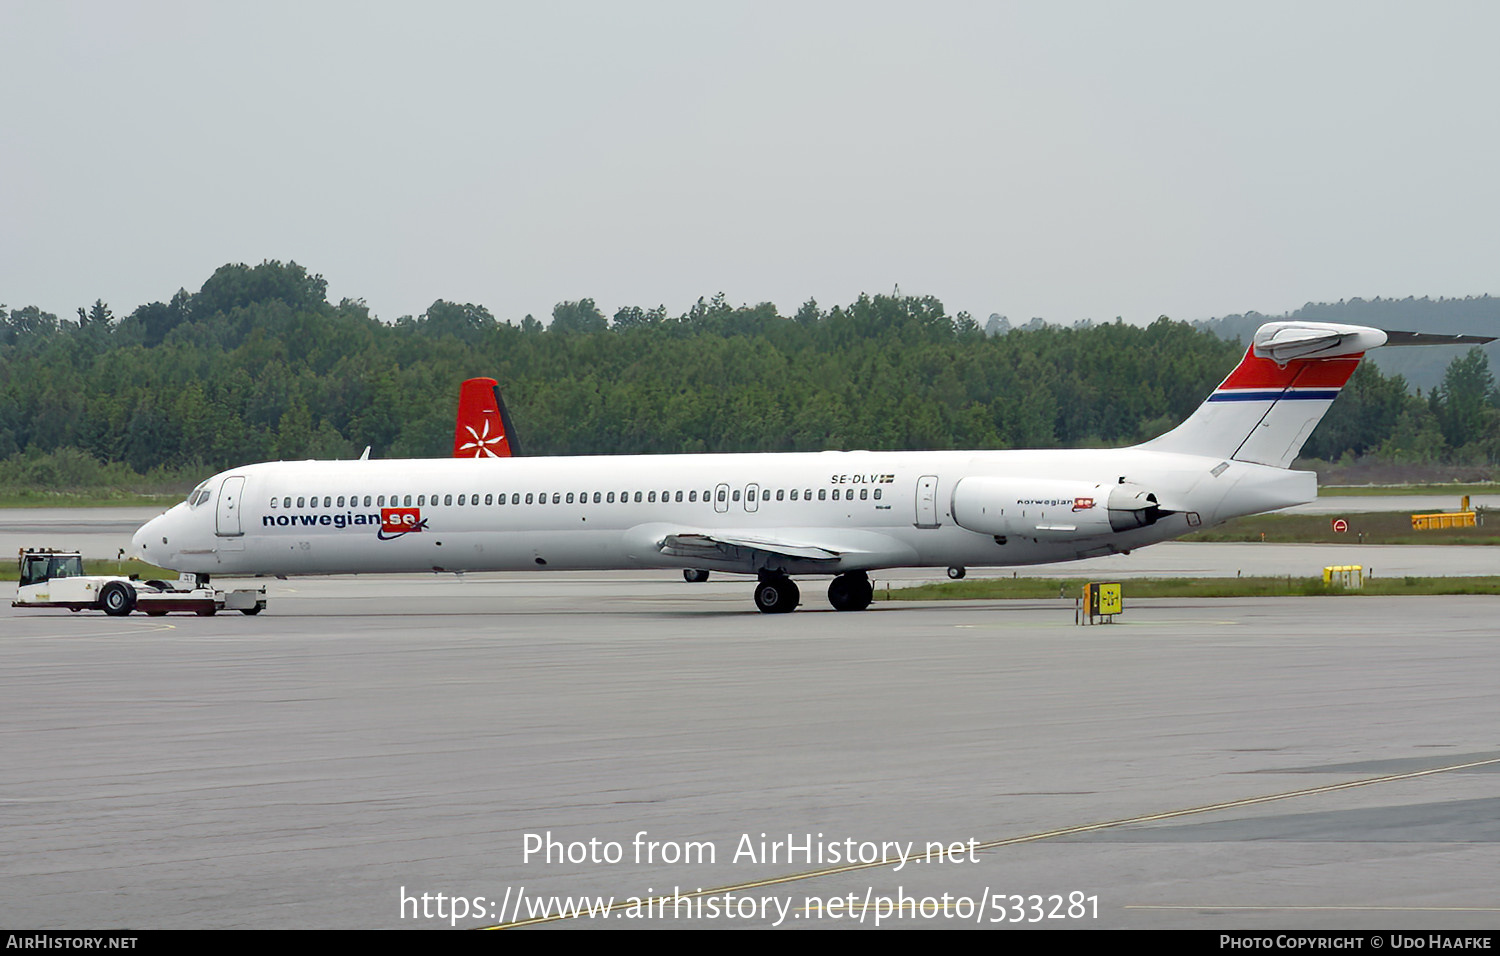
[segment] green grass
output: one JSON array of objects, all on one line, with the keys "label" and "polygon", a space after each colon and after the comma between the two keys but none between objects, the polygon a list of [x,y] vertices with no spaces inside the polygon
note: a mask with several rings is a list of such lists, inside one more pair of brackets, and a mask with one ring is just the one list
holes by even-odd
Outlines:
[{"label": "green grass", "polygon": [[1428,484],[1376,485],[1319,485],[1318,492],[1320,497],[1359,496],[1440,495],[1453,495],[1455,507],[1457,507],[1459,497],[1466,494],[1500,494],[1500,483],[1433,483]]},{"label": "green grass", "polygon": [[[1321,577],[1274,577],[1212,578],[1157,578],[1121,580],[1125,600],[1149,598],[1217,598],[1307,596],[1359,596],[1452,595],[1469,594],[1500,595],[1500,576],[1462,577],[1399,577],[1366,579],[1363,589],[1347,589],[1337,585],[1325,586]],[[936,583],[888,591],[889,600],[925,601],[944,600],[1021,600],[1080,596],[1083,582],[1076,579],[1037,578],[983,579]]]},{"label": "green grass", "polygon": [[[1417,545],[1451,544],[1472,545],[1500,545],[1500,515],[1488,514],[1491,523],[1470,528],[1454,528],[1415,532],[1411,527],[1410,514],[1423,512],[1380,512],[1333,515],[1269,514],[1236,519],[1217,527],[1187,535],[1179,540],[1205,542],[1246,542]],[[1349,528],[1345,533],[1333,532],[1332,521],[1340,517],[1347,521]]]},{"label": "green grass", "polygon": [[164,509],[182,500],[186,496],[179,493],[148,494],[102,489],[94,489],[72,492],[48,492],[0,487],[0,508],[89,508],[112,507],[159,507]]},{"label": "green grass", "polygon": [[[94,576],[126,576],[135,575],[142,580],[175,580],[178,576],[178,572],[161,568],[138,561],[106,559],[84,559],[84,574]],[[19,581],[19,561],[13,559],[0,567],[0,581]]]}]

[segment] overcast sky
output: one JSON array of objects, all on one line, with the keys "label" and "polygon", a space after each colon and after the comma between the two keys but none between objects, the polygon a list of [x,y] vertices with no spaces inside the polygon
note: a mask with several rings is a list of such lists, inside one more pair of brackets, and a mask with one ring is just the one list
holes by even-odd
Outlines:
[{"label": "overcast sky", "polygon": [[79,2],[0,0],[0,304],[40,306],[63,316],[102,297],[118,314],[200,284],[222,263],[293,259],[328,279],[331,298],[362,297],[382,319],[421,313],[436,298],[484,304],[501,320],[548,316],[554,302],[592,296],[602,309],[665,304],[673,314],[720,290],[735,304],[771,300],[788,316],[810,296],[827,306],[879,291],[937,295],[951,310],[1028,320],[1195,318],[1353,297],[1500,294],[1499,2],[1000,3],[730,2]]}]

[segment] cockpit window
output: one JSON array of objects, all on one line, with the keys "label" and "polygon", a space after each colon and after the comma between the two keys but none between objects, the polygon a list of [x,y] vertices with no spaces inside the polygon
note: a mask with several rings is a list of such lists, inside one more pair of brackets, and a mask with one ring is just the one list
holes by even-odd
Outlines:
[{"label": "cockpit window", "polygon": [[192,491],[188,497],[187,502],[191,508],[195,508],[208,501],[211,497],[211,493],[207,486],[208,482],[204,482]]}]

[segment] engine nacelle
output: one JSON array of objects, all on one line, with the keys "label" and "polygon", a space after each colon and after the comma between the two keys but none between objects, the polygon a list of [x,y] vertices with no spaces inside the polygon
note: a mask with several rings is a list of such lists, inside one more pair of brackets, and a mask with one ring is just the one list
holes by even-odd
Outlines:
[{"label": "engine nacelle", "polygon": [[1000,537],[1015,536],[1057,540],[1095,537],[1151,525],[1164,514],[1154,494],[1132,484],[1036,479],[977,477],[963,478],[954,489],[952,505],[955,523],[969,531]]}]

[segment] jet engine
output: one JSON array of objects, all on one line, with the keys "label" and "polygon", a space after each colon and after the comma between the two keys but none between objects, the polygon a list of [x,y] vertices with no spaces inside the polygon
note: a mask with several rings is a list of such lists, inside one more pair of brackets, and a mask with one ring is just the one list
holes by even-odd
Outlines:
[{"label": "jet engine", "polygon": [[967,530],[998,537],[1015,536],[1055,540],[1093,537],[1149,526],[1166,514],[1154,493],[1131,483],[1099,483],[1064,480],[1026,479],[975,476],[961,479],[955,488],[952,501],[954,522]]}]

